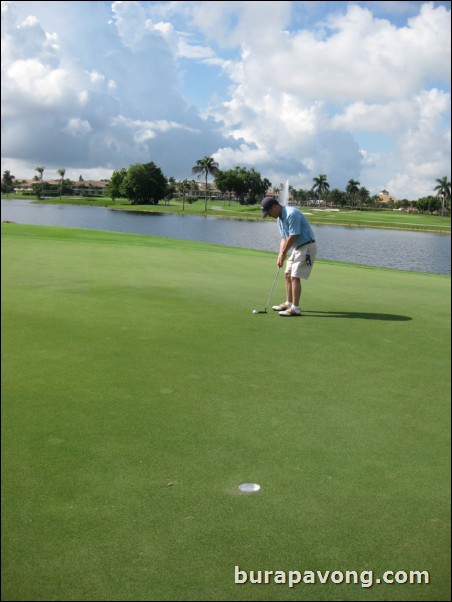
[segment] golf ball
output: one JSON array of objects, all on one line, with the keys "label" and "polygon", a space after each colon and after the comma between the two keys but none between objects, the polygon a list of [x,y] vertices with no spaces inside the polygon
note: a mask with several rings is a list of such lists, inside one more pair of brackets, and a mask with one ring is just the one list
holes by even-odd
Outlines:
[{"label": "golf ball", "polygon": [[257,314],[257,310],[253,310],[252,314],[253,312],[253,314]]}]

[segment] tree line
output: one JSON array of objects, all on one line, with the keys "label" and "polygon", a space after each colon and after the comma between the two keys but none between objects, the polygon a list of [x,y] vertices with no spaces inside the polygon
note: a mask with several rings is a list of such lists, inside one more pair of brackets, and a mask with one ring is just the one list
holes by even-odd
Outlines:
[{"label": "tree line", "polygon": [[[180,194],[185,204],[189,192],[188,203],[199,198],[199,189],[196,181],[187,179],[177,182],[172,178],[165,178],[160,168],[151,162],[144,164],[137,164],[114,171],[109,184],[108,192],[114,202],[115,198],[125,197],[134,204],[157,204],[160,200],[172,197],[176,192]],[[233,197],[243,204],[256,204],[271,186],[271,182],[254,169],[248,169],[244,167],[236,167],[230,170],[220,170],[218,163],[211,157],[206,156],[196,162],[192,169],[192,174],[203,178],[205,183],[204,194],[206,212],[209,195],[208,177],[213,175],[216,189],[225,196]]]},{"label": "tree line", "polygon": [[[167,178],[155,163],[149,162],[144,164],[134,164],[114,171],[108,184],[107,193],[113,201],[119,198],[126,198],[133,204],[157,204],[161,201],[169,201],[176,193],[181,195],[184,209],[186,202],[192,203],[200,198],[197,181],[188,179],[177,182],[173,177]],[[206,213],[209,195],[208,180],[209,176],[213,177],[216,188],[225,199],[233,199],[242,204],[256,204],[273,185],[270,181],[253,168],[249,169],[237,166],[229,170],[221,170],[218,163],[211,156],[205,156],[192,167],[192,174],[204,179],[204,199]],[[367,189],[354,179],[349,180],[344,191],[337,189],[331,190],[325,173],[313,178],[312,189],[295,189],[290,186],[290,194],[296,204],[305,205],[315,200],[331,206],[342,207],[348,206],[360,209],[370,206],[378,206],[380,199],[378,195],[372,197]],[[451,184],[447,176],[435,180],[437,184],[433,189],[437,194],[421,198],[416,201],[398,200],[397,205],[404,208],[415,207],[424,213],[440,209],[443,215],[450,210]],[[35,177],[36,182],[33,186],[33,191],[38,197],[42,196],[44,189],[43,175],[45,167],[39,166],[34,169],[40,175]],[[72,181],[64,179],[66,170],[62,168],[57,170],[61,178],[58,187],[59,194],[70,194]],[[14,191],[13,177],[9,171],[4,171],[2,179],[2,192],[7,194]]]}]

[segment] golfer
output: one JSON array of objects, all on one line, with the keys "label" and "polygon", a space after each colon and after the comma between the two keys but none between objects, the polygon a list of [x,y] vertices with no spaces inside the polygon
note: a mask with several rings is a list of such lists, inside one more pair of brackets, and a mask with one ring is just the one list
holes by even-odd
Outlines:
[{"label": "golfer", "polygon": [[263,219],[268,216],[276,218],[281,235],[281,240],[277,262],[278,268],[282,267],[286,259],[287,254],[291,251],[286,264],[285,275],[286,301],[271,308],[278,312],[281,317],[295,317],[301,315],[300,300],[302,289],[300,279],[308,279],[316,257],[316,244],[312,229],[304,214],[295,207],[281,206],[275,198],[266,196],[261,202],[262,213]]}]

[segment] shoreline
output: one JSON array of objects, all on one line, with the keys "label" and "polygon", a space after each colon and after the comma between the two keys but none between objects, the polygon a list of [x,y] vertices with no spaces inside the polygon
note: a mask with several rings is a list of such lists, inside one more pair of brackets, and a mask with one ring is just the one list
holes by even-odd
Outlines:
[{"label": "shoreline", "polygon": [[[425,232],[442,234],[451,236],[451,230],[445,229],[435,229],[422,227],[408,227],[386,226],[367,224],[361,224],[346,222],[341,222],[317,221],[309,218],[309,222],[314,225],[319,226],[324,225],[333,226],[382,229],[402,231]],[[123,211],[137,214],[142,213],[149,213],[161,215],[172,215],[192,217],[198,217],[227,219],[239,221],[259,221],[263,218],[256,216],[238,216],[202,214],[185,214],[180,212],[158,211],[143,211],[119,207],[104,207],[116,211]]]},{"label": "shoreline", "polygon": [[[116,206],[94,201],[90,199],[85,199],[78,202],[70,201],[50,202],[22,197],[10,198],[2,197],[2,201],[27,201],[34,205],[40,205],[84,207],[100,207],[111,210],[137,214],[143,213],[147,214],[172,215],[194,217],[209,217],[241,221],[261,221],[262,217],[257,210],[255,214],[238,211],[232,209],[226,210],[217,206],[209,207],[207,213],[201,212],[183,211],[175,205],[128,205]],[[356,215],[358,222],[349,221],[349,219],[342,219],[340,211],[332,213],[339,219],[322,219],[325,214],[332,214],[330,210],[318,210],[314,213],[303,211],[303,207],[298,207],[301,212],[308,216],[309,222],[314,225],[340,226],[354,228],[367,228],[402,231],[424,232],[451,235],[450,218],[439,218],[449,220],[449,227],[439,224],[435,227],[428,225],[403,223],[403,224],[392,223],[384,226],[378,221],[359,222],[359,218],[367,214],[373,214],[378,212],[366,211],[347,211],[345,215]],[[390,212],[390,216],[402,217],[402,215]],[[413,215],[403,213],[403,218],[407,215]],[[172,210],[175,206],[179,210]],[[440,216],[428,216],[435,218]],[[226,216],[225,213],[232,213]]]}]

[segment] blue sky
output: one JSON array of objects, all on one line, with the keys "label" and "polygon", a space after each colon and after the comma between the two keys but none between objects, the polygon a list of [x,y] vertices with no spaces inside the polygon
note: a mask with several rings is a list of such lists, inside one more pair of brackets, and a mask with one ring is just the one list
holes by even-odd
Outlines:
[{"label": "blue sky", "polygon": [[44,178],[58,177],[57,170],[63,168],[71,179],[108,178],[114,169],[153,160],[168,177],[192,179],[191,167],[203,156],[213,156],[223,170],[239,165],[255,169],[277,186],[288,179],[293,187],[312,188],[313,178],[326,173],[331,188],[344,188],[351,177],[374,194],[385,188],[395,197],[414,199],[432,193],[438,177],[450,176],[450,2],[242,2],[233,0],[209,2],[131,2],[2,2],[2,172],[7,169],[18,178],[33,178],[36,166],[45,166]]}]

